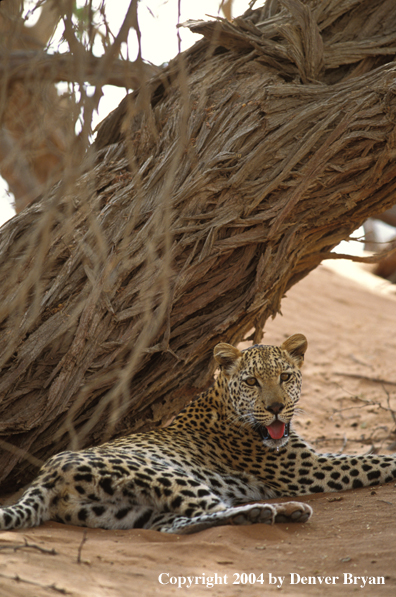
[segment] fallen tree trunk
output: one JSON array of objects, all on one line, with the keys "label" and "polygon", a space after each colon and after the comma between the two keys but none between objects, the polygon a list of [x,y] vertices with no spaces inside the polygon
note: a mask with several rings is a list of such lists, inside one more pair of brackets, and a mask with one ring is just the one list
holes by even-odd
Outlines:
[{"label": "fallen tree trunk", "polygon": [[235,344],[247,336],[259,343],[266,319],[278,313],[284,292],[314,268],[369,216],[392,206],[396,187],[396,65],[389,61],[396,52],[396,17],[389,1],[329,2],[282,0],[280,11],[269,17],[274,2],[231,23],[190,24],[206,37],[170,64],[161,75],[127,98],[101,126],[94,149],[87,156],[84,174],[76,181],[67,178],[46,198],[25,210],[2,228],[0,240],[1,329],[0,376],[2,457],[0,475],[4,488],[27,480],[40,460],[61,449],[83,447],[123,433],[163,424],[210,381],[213,371],[209,365],[213,346],[222,339]]}]

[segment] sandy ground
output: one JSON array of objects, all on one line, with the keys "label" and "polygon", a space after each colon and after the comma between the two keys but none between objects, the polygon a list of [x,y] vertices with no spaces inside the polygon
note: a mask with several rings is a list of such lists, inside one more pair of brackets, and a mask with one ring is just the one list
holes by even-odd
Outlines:
[{"label": "sandy ground", "polygon": [[[276,592],[286,595],[346,595],[365,594],[389,596],[396,594],[395,548],[396,544],[396,485],[392,483],[386,486],[333,494],[322,494],[303,498],[314,507],[314,517],[306,524],[214,528],[189,536],[169,536],[150,531],[109,531],[85,529],[51,523],[35,529],[1,533],[0,538],[0,597],[42,597],[59,595],[111,597],[115,596],[222,595],[254,597]],[[395,423],[391,409],[396,410],[396,296],[394,288],[385,295],[380,288],[373,289],[370,275],[362,284],[351,279],[351,272],[342,277],[327,266],[321,266],[289,292],[283,303],[283,314],[267,325],[264,343],[279,343],[292,333],[303,332],[309,340],[301,405],[302,411],[295,422],[295,429],[313,443],[319,451],[362,453],[372,450],[388,454],[396,451]]]}]

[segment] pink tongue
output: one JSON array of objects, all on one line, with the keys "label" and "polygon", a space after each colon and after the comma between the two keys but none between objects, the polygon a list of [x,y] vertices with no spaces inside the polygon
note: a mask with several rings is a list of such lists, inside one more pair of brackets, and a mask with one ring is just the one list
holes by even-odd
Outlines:
[{"label": "pink tongue", "polygon": [[272,439],[279,439],[283,437],[285,429],[285,423],[282,422],[278,420],[274,421],[270,426],[267,426],[268,431]]}]

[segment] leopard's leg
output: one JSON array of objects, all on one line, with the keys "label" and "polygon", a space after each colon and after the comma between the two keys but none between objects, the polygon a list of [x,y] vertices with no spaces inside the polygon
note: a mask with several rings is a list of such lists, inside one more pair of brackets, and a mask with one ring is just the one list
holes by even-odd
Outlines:
[{"label": "leopard's leg", "polygon": [[280,470],[287,470],[287,480],[284,476],[281,481],[277,478],[276,494],[284,496],[301,496],[309,493],[332,492],[377,485],[381,483],[387,483],[396,480],[396,457],[383,455],[338,455],[318,453],[301,438],[293,432],[286,447],[277,452],[272,452],[272,460]]},{"label": "leopard's leg", "polygon": [[168,512],[187,518],[224,509],[230,505],[225,503],[218,493],[213,492],[207,483],[198,480],[178,467],[164,471],[163,464],[148,459],[136,463],[132,456],[129,462],[123,453],[113,450],[111,459],[97,450],[77,452],[64,452],[50,459],[42,468],[37,478],[15,505],[0,509],[0,529],[11,529],[38,525],[48,520],[52,520],[74,525],[108,529],[151,528],[153,519],[161,513]]},{"label": "leopard's leg", "polygon": [[173,514],[158,515],[153,521],[153,528],[163,532],[179,534],[188,534],[197,532],[211,527],[229,525],[248,525],[260,523],[269,524],[276,522],[306,522],[310,517],[312,513],[311,507],[306,504],[295,502],[289,502],[280,504],[265,504],[259,503],[225,508],[224,510],[201,515],[190,518]]}]

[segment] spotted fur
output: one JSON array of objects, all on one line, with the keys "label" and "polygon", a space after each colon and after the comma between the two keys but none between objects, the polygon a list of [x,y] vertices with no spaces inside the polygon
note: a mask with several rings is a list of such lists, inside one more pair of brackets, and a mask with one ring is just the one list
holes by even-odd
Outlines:
[{"label": "spotted fur", "polygon": [[396,458],[384,456],[342,456],[317,453],[289,427],[301,389],[301,368],[308,343],[303,335],[297,333],[279,346],[254,346],[241,352],[228,344],[220,343],[215,347],[214,356],[220,367],[220,372],[212,388],[202,394],[176,417],[168,428],[146,433],[134,434],[97,447],[77,452],[64,452],[49,459],[35,480],[16,504],[0,509],[0,529],[11,529],[38,525],[48,520],[83,526],[112,529],[146,528],[173,533],[191,533],[211,526],[231,524],[271,523],[281,521],[306,521],[312,513],[310,506],[300,503],[267,504],[260,501],[279,496],[295,496],[326,491],[337,491],[393,481],[396,476]]}]

